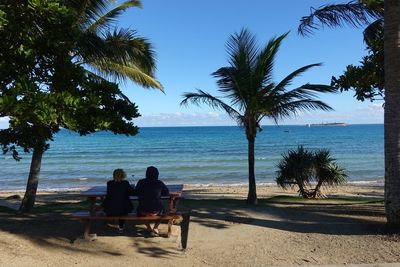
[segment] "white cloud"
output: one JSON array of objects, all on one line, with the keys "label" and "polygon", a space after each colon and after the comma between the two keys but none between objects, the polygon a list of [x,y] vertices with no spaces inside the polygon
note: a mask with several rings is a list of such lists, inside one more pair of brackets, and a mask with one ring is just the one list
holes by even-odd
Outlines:
[{"label": "white cloud", "polygon": [[[381,104],[369,104],[364,107],[358,108],[350,112],[342,111],[306,113],[304,112],[300,113],[295,117],[281,121],[279,124],[302,124],[328,122],[342,122],[354,124],[383,123],[383,109]],[[160,126],[199,126],[236,125],[236,122],[223,113],[214,112],[200,113],[187,113],[178,112],[174,113],[162,113],[146,114],[133,121],[139,126],[145,127]],[[273,124],[273,122],[269,120],[264,120],[261,124]]]},{"label": "white cloud", "polygon": [[363,107],[357,108],[352,111],[335,111],[329,112],[307,113],[301,113],[296,117],[284,121],[284,124],[305,124],[310,123],[333,122],[343,122],[353,124],[383,123],[384,110],[381,104],[370,104]]},{"label": "white cloud", "polygon": [[167,113],[145,114],[141,117],[134,120],[134,122],[139,126],[145,127],[160,126],[204,126],[227,125],[235,125],[235,122],[227,116],[227,115],[215,112],[201,113],[187,113],[178,112],[174,113]]}]

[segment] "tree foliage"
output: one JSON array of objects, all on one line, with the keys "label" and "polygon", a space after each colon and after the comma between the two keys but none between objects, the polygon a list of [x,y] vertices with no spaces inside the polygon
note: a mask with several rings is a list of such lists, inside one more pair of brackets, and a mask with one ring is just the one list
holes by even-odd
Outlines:
[{"label": "tree foliage", "polygon": [[140,2],[130,0],[107,13],[105,9],[110,1],[84,1],[36,0],[17,1],[3,0],[0,6],[0,86],[0,117],[10,117],[10,125],[8,129],[0,130],[0,142],[4,153],[11,152],[16,160],[20,159],[16,148],[20,147],[26,152],[34,151],[25,197],[32,199],[22,208],[27,212],[33,207],[42,155],[49,147],[49,142],[62,127],[84,135],[102,130],[111,131],[116,134],[135,135],[138,131],[132,120],[140,115],[136,106],[120,90],[118,84],[104,79],[113,76],[131,79],[143,86],[161,88],[160,84],[153,78],[154,64],[153,52],[150,45],[145,39],[134,36],[132,31],[120,29],[111,32],[108,23],[125,9]]},{"label": "tree foliage", "polygon": [[331,84],[342,91],[354,90],[356,98],[361,101],[368,100],[372,101],[384,99],[384,72],[383,39],[384,30],[383,29],[384,21],[383,17],[384,9],[384,0],[357,0],[341,4],[330,4],[322,6],[316,9],[311,7],[311,14],[301,18],[298,30],[299,34],[307,36],[311,34],[320,27],[326,26],[332,28],[347,25],[355,27],[366,27],[364,30],[364,40],[366,44],[367,55],[362,58],[358,65],[348,65],[343,74],[338,77],[332,77]]},{"label": "tree foliage", "polygon": [[[347,175],[344,169],[338,165],[332,157],[329,150],[323,149],[314,152],[304,149],[304,146],[300,146],[295,150],[290,150],[286,153],[282,155],[282,160],[278,163],[277,168],[278,168],[276,181],[279,187],[285,188],[297,186],[299,189],[299,194],[305,198],[311,198],[322,197],[324,196],[321,191],[321,186],[334,186],[342,184],[346,182]],[[315,187],[311,188],[313,182],[315,182]]]},{"label": "tree foliage", "polygon": [[320,64],[311,64],[300,68],[292,72],[279,82],[275,83],[272,76],[276,56],[280,46],[287,34],[271,39],[265,46],[258,47],[255,36],[245,29],[231,36],[226,45],[229,58],[229,65],[221,68],[212,74],[217,80],[218,90],[223,97],[214,96],[202,90],[192,93],[185,93],[181,104],[186,104],[190,102],[194,104],[207,104],[214,108],[223,110],[241,126],[245,129],[249,147],[249,186],[248,203],[254,204],[257,200],[256,193],[254,167],[254,144],[257,133],[261,130],[261,122],[265,117],[275,122],[294,115],[299,111],[306,111],[319,110],[330,111],[331,107],[318,99],[318,93],[336,93],[336,89],[330,86],[319,84],[305,84],[296,88],[290,88],[292,81],[297,77],[313,67],[320,66]]}]

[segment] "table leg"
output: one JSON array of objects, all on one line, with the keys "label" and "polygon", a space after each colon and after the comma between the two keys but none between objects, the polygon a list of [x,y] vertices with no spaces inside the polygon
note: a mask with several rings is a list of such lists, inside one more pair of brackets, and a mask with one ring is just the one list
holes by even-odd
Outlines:
[{"label": "table leg", "polygon": [[169,203],[169,213],[176,213],[177,211],[177,203],[179,199],[179,197],[174,196],[170,196]]},{"label": "table leg", "polygon": [[84,221],[83,222],[84,226],[84,230],[83,237],[85,240],[89,240],[90,236],[90,228],[91,224],[90,220],[86,220]]},{"label": "table leg", "polygon": [[176,211],[174,207],[174,197],[172,196],[170,196],[169,201],[169,206],[168,204],[169,208],[168,206],[169,210],[169,213],[175,213]]},{"label": "table leg", "polygon": [[91,215],[94,215],[95,213],[95,205],[96,197],[88,197],[88,200],[90,203],[89,211]]}]

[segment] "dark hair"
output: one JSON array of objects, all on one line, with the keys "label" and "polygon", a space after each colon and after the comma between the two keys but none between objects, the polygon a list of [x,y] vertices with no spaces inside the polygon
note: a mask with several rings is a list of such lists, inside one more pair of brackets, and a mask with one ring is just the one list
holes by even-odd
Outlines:
[{"label": "dark hair", "polygon": [[159,175],[159,172],[157,168],[153,166],[151,166],[147,168],[146,173],[146,178],[148,179],[152,179],[157,180]]}]

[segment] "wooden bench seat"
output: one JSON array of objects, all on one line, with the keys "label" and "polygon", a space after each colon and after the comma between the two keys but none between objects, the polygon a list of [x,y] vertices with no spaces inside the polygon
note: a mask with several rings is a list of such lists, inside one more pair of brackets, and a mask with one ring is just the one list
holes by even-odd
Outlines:
[{"label": "wooden bench seat", "polygon": [[135,213],[131,213],[125,216],[106,216],[104,212],[96,212],[92,214],[87,211],[80,211],[78,212],[74,212],[71,216],[72,218],[80,221],[84,223],[84,233],[83,235],[84,239],[88,239],[90,232],[91,221],[103,221],[120,220],[133,221],[145,223],[156,222],[168,222],[168,237],[171,237],[172,227],[173,221],[177,219],[182,219],[181,215],[174,213],[175,214],[157,215],[137,216]]}]

